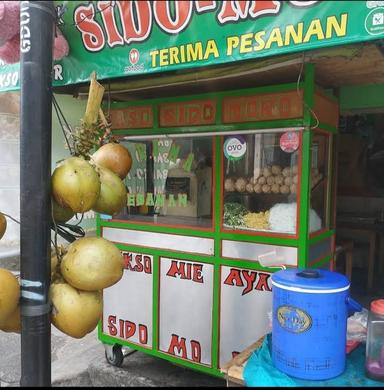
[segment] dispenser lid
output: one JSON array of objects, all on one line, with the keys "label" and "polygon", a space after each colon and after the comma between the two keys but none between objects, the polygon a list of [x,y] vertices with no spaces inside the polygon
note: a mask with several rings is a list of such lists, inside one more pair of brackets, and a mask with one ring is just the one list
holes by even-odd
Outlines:
[{"label": "dispenser lid", "polygon": [[372,312],[382,315],[384,315],[384,299],[379,299],[372,301],[370,305],[370,308]]},{"label": "dispenser lid", "polygon": [[320,269],[301,269],[296,268],[292,269],[285,269],[272,274],[271,279],[272,285],[274,286],[293,291],[326,293],[343,291],[348,289],[350,285],[349,279],[346,276],[339,273]]}]

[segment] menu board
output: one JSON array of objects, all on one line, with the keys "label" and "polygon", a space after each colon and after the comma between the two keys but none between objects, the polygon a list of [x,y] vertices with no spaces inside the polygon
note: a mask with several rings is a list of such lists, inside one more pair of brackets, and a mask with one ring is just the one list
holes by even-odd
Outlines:
[{"label": "menu board", "polygon": [[213,265],[200,262],[196,262],[167,258],[160,258],[160,287],[159,310],[159,349],[163,352],[197,363],[211,365],[212,321],[213,287]]},{"label": "menu board", "polygon": [[122,279],[112,286],[103,290],[103,333],[120,339],[144,346],[149,347],[152,345],[152,322],[153,262],[153,256],[144,254],[129,252],[122,252],[124,259],[124,271]]}]

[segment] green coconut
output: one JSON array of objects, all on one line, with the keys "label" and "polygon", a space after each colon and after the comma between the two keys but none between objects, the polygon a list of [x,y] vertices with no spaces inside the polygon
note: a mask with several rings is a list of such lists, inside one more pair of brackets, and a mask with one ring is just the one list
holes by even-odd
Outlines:
[{"label": "green coconut", "polygon": [[101,185],[100,192],[99,196],[95,204],[92,209],[99,213],[111,215],[118,213],[126,206],[127,202],[127,191],[125,186],[123,182],[118,175],[109,169],[101,166],[97,166],[96,169],[99,174],[100,181]]}]

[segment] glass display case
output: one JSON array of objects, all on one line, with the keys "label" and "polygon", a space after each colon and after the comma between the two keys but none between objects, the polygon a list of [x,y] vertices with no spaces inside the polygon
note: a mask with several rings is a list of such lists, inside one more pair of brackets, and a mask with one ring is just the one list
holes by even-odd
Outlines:
[{"label": "glass display case", "polygon": [[[243,135],[235,134],[225,137],[223,149],[224,170],[223,195],[224,204],[223,211],[223,230],[239,230],[262,233],[297,235],[297,221],[300,192],[301,141],[302,137],[300,131],[290,131],[283,130]],[[326,135],[317,135],[313,137],[312,152],[311,183],[311,205],[309,219],[309,233],[321,230],[324,226],[327,213],[327,193],[328,139]]]},{"label": "glass display case", "polygon": [[127,207],[118,215],[113,218],[139,223],[142,222],[163,225],[180,225],[207,228],[212,227],[212,164],[213,158],[212,137],[193,137],[177,138],[167,137],[167,139],[155,138],[153,140],[135,141],[122,140],[122,145],[126,146],[132,157],[132,166],[125,180],[128,193]]}]

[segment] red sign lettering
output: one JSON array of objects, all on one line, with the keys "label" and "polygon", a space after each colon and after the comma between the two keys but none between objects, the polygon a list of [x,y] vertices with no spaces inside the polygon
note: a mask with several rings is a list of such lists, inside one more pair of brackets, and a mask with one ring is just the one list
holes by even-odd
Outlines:
[{"label": "red sign lettering", "polygon": [[151,267],[151,257],[146,255],[137,254],[133,255],[132,253],[123,252],[124,269],[126,269],[130,271],[139,272],[143,272],[149,274],[153,273],[152,272]]},{"label": "red sign lettering", "polygon": [[280,9],[280,1],[252,1],[242,0],[234,1],[224,0],[222,5],[222,9],[218,15],[218,19],[221,24],[224,24],[228,22],[238,21],[240,17],[240,19],[245,19],[249,17],[256,18],[261,15],[272,14],[277,14]]},{"label": "red sign lettering", "polygon": [[112,7],[110,7],[110,1],[99,1],[97,5],[99,10],[102,11],[101,14],[104,24],[107,28],[106,32],[107,34],[107,42],[110,47],[113,47],[117,45],[123,45],[124,41],[117,28],[116,23],[114,12]]},{"label": "red sign lettering", "polygon": [[130,129],[149,128],[153,127],[153,114],[151,106],[140,106],[136,107],[130,107],[118,109],[112,109],[110,113],[111,115],[112,129]]},{"label": "red sign lettering", "polygon": [[257,275],[257,273],[249,271],[243,270],[242,271],[242,275],[246,282],[247,287],[244,289],[242,295],[244,295],[251,291],[255,280]]},{"label": "red sign lettering", "polygon": [[176,278],[177,275],[180,275],[180,279],[189,280],[200,283],[204,282],[202,274],[203,264],[195,264],[172,260],[171,265],[166,275]]},{"label": "red sign lettering", "polygon": [[117,334],[117,329],[115,325],[116,325],[116,316],[112,316],[111,314],[108,318],[108,330],[110,335],[112,336],[116,336]]},{"label": "red sign lettering", "polygon": [[194,340],[191,340],[191,350],[192,360],[195,362],[201,362],[201,347],[199,342]]},{"label": "red sign lettering", "polygon": [[[117,1],[118,6],[123,24],[124,39],[126,43],[143,41],[147,38],[150,33],[152,26],[152,14],[150,5],[150,1]],[[137,18],[137,23],[135,20],[135,14]]]},{"label": "red sign lettering", "polygon": [[111,314],[108,318],[108,331],[111,336],[115,336],[118,334],[118,338],[127,339],[131,338],[138,333],[139,344],[146,345],[148,341],[148,329],[146,325],[141,324],[137,324],[131,321],[120,319],[119,318],[117,326],[117,317]]},{"label": "red sign lettering", "polygon": [[185,29],[191,18],[192,12],[193,3],[189,0],[185,1],[174,1],[174,12],[175,14],[174,21],[171,16],[170,1],[154,1],[154,15],[157,23],[161,29],[168,33],[177,33]]},{"label": "red sign lettering", "polygon": [[206,12],[212,10],[214,10],[216,7],[216,1],[214,0],[196,0],[195,3],[196,11],[199,13]]},{"label": "red sign lettering", "polygon": [[270,287],[268,282],[271,274],[264,273],[259,271],[241,270],[232,267],[229,273],[224,282],[225,285],[241,287],[245,287],[243,290],[242,295],[246,294],[253,290],[264,291],[272,291],[271,287]]},{"label": "red sign lettering", "polygon": [[235,285],[239,287],[244,286],[239,270],[235,269],[231,269],[229,274],[226,279],[225,278],[224,284],[229,285]]},{"label": "red sign lettering", "polygon": [[302,93],[297,94],[297,91],[292,91],[280,93],[262,94],[250,96],[236,97],[225,97],[223,100],[223,123],[235,123],[279,119],[287,119],[298,118],[303,115],[303,108]]},{"label": "red sign lettering", "polygon": [[[97,1],[97,7],[101,15],[101,27],[97,21],[93,4],[85,5],[79,5],[74,11],[74,22],[81,33],[84,46],[89,51],[99,51],[103,49],[106,42],[109,47],[136,42],[144,42],[152,32],[154,20],[160,30],[168,34],[178,34],[187,29],[191,22],[194,13],[213,12],[217,14],[217,24],[222,25],[248,19],[256,19],[265,15],[278,15],[283,2],[279,1],[253,0],[255,1],[243,0],[207,1],[199,0],[194,1],[186,0],[176,0],[172,2],[168,0],[155,1],[141,0],[128,0],[124,1]],[[286,1],[293,6],[302,8],[311,6],[319,1]]]},{"label": "red sign lettering", "polygon": [[[123,337],[127,338],[126,339],[130,338],[135,334],[136,330],[136,324],[130,321],[123,321],[123,323],[125,323],[124,329],[124,333],[120,336]],[[120,328],[123,329],[123,327]],[[121,319],[120,321],[122,321]]]},{"label": "red sign lettering", "polygon": [[271,291],[271,289],[268,284],[268,280],[270,277],[270,275],[261,273],[259,271],[258,275],[259,277],[256,287],[255,285],[255,290],[264,291]]},{"label": "red sign lettering", "polygon": [[197,100],[195,101],[176,103],[159,104],[159,121],[160,127],[187,126],[192,126],[214,124],[216,117],[216,101],[212,100],[207,100],[201,101]]},{"label": "red sign lettering", "polygon": [[[195,340],[190,340],[191,352],[191,358],[188,358],[186,343],[186,339],[175,334],[172,334],[170,344],[167,352],[175,356],[179,356],[185,359],[191,360],[200,364],[201,360],[201,346],[199,342]],[[177,352],[174,352],[176,348]]]},{"label": "red sign lettering", "polygon": [[101,50],[104,46],[105,40],[102,28],[99,25],[94,19],[95,15],[95,12],[93,4],[88,5],[90,6],[80,6],[75,9],[74,15],[74,19],[76,26],[80,31],[82,35],[82,40],[85,47],[87,51],[95,52]]},{"label": "red sign lettering", "polygon": [[179,341],[179,336],[172,334],[171,341],[167,352],[172,355],[176,355],[175,351],[175,347],[177,349],[177,353],[180,354],[181,352],[181,357],[185,359],[187,359],[186,339],[182,337]]}]

